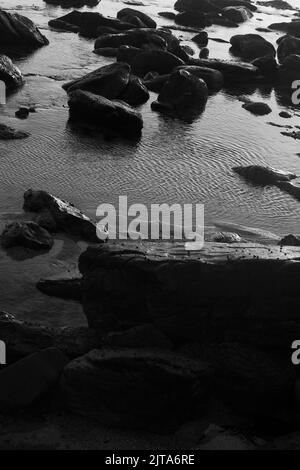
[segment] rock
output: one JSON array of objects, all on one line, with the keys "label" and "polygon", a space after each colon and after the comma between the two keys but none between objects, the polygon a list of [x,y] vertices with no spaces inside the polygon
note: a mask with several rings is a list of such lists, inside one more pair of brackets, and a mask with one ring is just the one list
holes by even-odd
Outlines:
[{"label": "rock", "polygon": [[147,88],[138,77],[131,76],[128,84],[126,88],[122,93],[119,98],[120,99],[131,106],[137,106],[143,104],[149,100],[150,96]]},{"label": "rock", "polygon": [[182,356],[152,349],[124,349],[108,350],[93,350],[88,354],[72,361],[65,368],[61,380],[61,384],[69,409],[85,416],[90,416],[100,421],[110,425],[150,429],[160,432],[171,431],[195,413],[195,404],[203,401],[209,372],[207,365],[199,361],[194,361]]},{"label": "rock", "polygon": [[84,90],[109,99],[114,99],[118,98],[128,85],[130,74],[130,66],[125,63],[118,62],[111,64],[99,68],[92,72],[76,80],[64,84],[63,87],[68,93],[70,93],[76,90]]},{"label": "rock", "polygon": [[157,30],[151,29],[138,29],[134,30],[129,30],[131,31],[115,34],[106,34],[99,36],[95,42],[95,49],[106,47],[118,48],[122,46],[131,46],[139,48],[147,48],[151,49],[153,48],[166,49],[167,45],[165,40],[160,36]]},{"label": "rock", "polygon": [[200,442],[196,448],[199,451],[216,451],[214,450],[223,451],[245,451],[256,450],[255,446],[248,440],[243,436],[241,436],[233,432],[223,430],[225,431],[221,432],[216,435],[212,437],[207,438]]},{"label": "rock", "polygon": [[205,67],[189,66],[181,66],[175,70],[185,70],[190,73],[203,80],[206,84],[209,90],[219,90],[222,88],[224,80],[221,72],[217,70]]},{"label": "rock", "polygon": [[93,52],[98,55],[100,55],[106,57],[116,57],[118,52],[118,48],[105,47],[103,48],[99,48],[94,50]]},{"label": "rock", "polygon": [[49,44],[48,39],[43,35],[41,33],[31,20],[26,17],[16,13],[12,14],[7,11],[0,9],[0,45],[5,47],[7,46],[16,45],[22,49],[30,48],[37,48]]},{"label": "rock", "polygon": [[221,10],[216,5],[215,7],[215,2],[211,2],[208,0],[203,0],[200,2],[197,0],[177,0],[174,6],[174,9],[181,12],[187,11],[189,12],[193,12],[197,11],[205,13],[218,12]]},{"label": "rock", "polygon": [[90,122],[96,126],[111,128],[122,132],[138,134],[140,133],[143,126],[143,121],[140,114],[127,104],[120,101],[112,100],[94,94],[86,91],[76,90],[69,94],[69,103],[71,117],[77,119],[83,119]]},{"label": "rock", "polygon": [[223,16],[236,23],[241,23],[246,21],[251,18],[253,14],[247,7],[239,6],[231,6],[229,7],[225,7],[223,10]]},{"label": "rock", "polygon": [[100,0],[43,0],[47,3],[53,5],[61,6],[63,8],[82,8],[83,6],[87,6],[92,7],[97,6],[100,2]]},{"label": "rock", "polygon": [[173,20],[175,19],[176,14],[172,12],[159,12],[158,15],[165,18]]},{"label": "rock", "polygon": [[272,110],[268,104],[261,102],[246,102],[248,103],[244,103],[242,107],[253,114],[261,116],[264,115],[268,114],[272,112]]},{"label": "rock", "polygon": [[127,63],[131,65],[132,62],[136,55],[143,51],[141,48],[137,48],[137,47],[123,45],[118,48],[117,56],[117,61]]},{"label": "rock", "polygon": [[292,234],[291,234],[282,238],[278,243],[278,245],[283,246],[300,246],[300,236],[296,236]]},{"label": "rock", "polygon": [[283,0],[271,0],[269,1],[258,1],[257,4],[266,7],[270,7],[278,9],[287,10],[293,10],[294,8],[287,2]]},{"label": "rock", "polygon": [[271,55],[266,56],[262,57],[256,59],[252,61],[252,64],[258,68],[262,75],[273,79],[276,80],[277,76],[278,69],[278,65],[275,58]]},{"label": "rock", "polygon": [[204,58],[202,59],[207,59],[209,56],[209,49],[205,47],[206,48],[202,48],[199,54],[199,57],[200,59]]},{"label": "rock", "polygon": [[208,34],[206,31],[202,31],[192,37],[192,41],[193,41],[199,45],[199,46],[203,47],[207,46],[208,42]]},{"label": "rock", "polygon": [[[299,201],[300,201],[300,187],[299,183],[295,183],[284,181],[279,181],[277,185],[279,188],[285,191],[289,194],[291,195]],[[298,139],[300,139],[300,131],[298,134]]]},{"label": "rock", "polygon": [[79,301],[81,300],[81,278],[69,277],[67,278],[41,279],[36,286],[38,290],[47,295],[62,298],[71,299]]},{"label": "rock", "polygon": [[244,7],[250,10],[251,11],[256,11],[257,9],[257,7],[250,2],[252,1],[246,0],[213,0],[214,6],[215,4],[218,8],[222,8],[223,9],[229,6],[239,7],[240,6]]},{"label": "rock", "polygon": [[214,16],[211,20],[213,24],[218,25],[223,27],[234,28],[238,28],[239,26],[239,24],[234,22],[223,16]]},{"label": "rock", "polygon": [[209,20],[206,16],[206,15],[201,12],[196,11],[192,12],[184,11],[184,12],[177,14],[175,18],[175,23],[180,25],[187,26],[192,26],[196,27],[205,28],[206,26],[210,26],[211,22]]},{"label": "rock", "polygon": [[276,184],[280,182],[286,182],[291,180],[297,177],[295,174],[279,170],[270,167],[266,167],[255,165],[251,165],[244,167],[234,167],[233,170],[234,171],[245,178],[247,180],[257,184],[267,185],[272,184]]},{"label": "rock", "polygon": [[121,19],[133,16],[139,18],[144,24],[147,28],[156,28],[156,22],[146,14],[138,10],[130,8],[124,8],[117,13],[117,18]]},{"label": "rock", "polygon": [[6,140],[23,139],[29,137],[30,135],[29,133],[21,131],[19,131],[7,126],[4,124],[0,124],[0,140]]},{"label": "rock", "polygon": [[240,236],[238,234],[230,232],[218,232],[220,233],[216,233],[213,237],[213,239],[215,242],[224,243],[240,243],[242,240]]},{"label": "rock", "polygon": [[279,43],[277,51],[278,61],[281,63],[285,62],[284,61],[289,55],[293,54],[300,55],[300,38],[298,39],[294,37],[287,35],[286,35],[279,39],[281,39]]},{"label": "rock", "polygon": [[283,62],[280,66],[278,71],[279,77],[280,82],[290,85],[294,80],[299,80],[300,55],[292,54],[286,57]]},{"label": "rock", "polygon": [[146,86],[148,90],[153,91],[159,93],[165,84],[169,79],[171,74],[159,75],[157,77],[151,78],[147,78],[149,74],[147,74],[147,75],[143,81],[144,85]]},{"label": "rock", "polygon": [[201,79],[185,70],[180,69],[171,74],[170,78],[163,87],[156,101],[151,104],[151,107],[156,110],[180,116],[187,114],[192,114],[197,111],[202,111],[205,107],[208,96],[208,89],[206,83]]},{"label": "rock", "polygon": [[261,57],[268,55],[275,56],[276,52],[274,46],[269,42],[265,40],[262,36],[255,34],[247,34],[243,35],[236,35],[231,37],[230,42],[232,46],[232,52],[235,54],[247,59],[253,59]]},{"label": "rock", "polygon": [[300,19],[295,21],[278,23],[274,23],[269,26],[269,28],[273,30],[282,31],[290,35],[295,37],[300,38]]},{"label": "rock", "polygon": [[23,209],[28,212],[44,213],[44,211],[48,211],[54,220],[58,229],[75,236],[77,236],[85,240],[99,243],[100,241],[96,234],[96,226],[91,220],[78,209],[70,203],[52,195],[45,191],[36,191],[29,189],[24,194],[24,204]]},{"label": "rock", "polygon": [[180,47],[182,48],[181,49],[187,53],[189,55],[194,55],[195,53],[193,49],[188,45],[184,45]]},{"label": "rock", "polygon": [[17,88],[23,85],[23,79],[22,75],[20,71],[12,62],[8,57],[4,55],[0,55],[0,80],[5,82],[5,84],[8,90],[12,90]]},{"label": "rock", "polygon": [[291,118],[292,116],[291,114],[285,111],[281,111],[279,114],[280,117],[287,119]]},{"label": "rock", "polygon": [[132,62],[132,72],[138,76],[143,78],[148,72],[152,71],[156,71],[161,75],[170,73],[176,66],[184,65],[184,62],[173,54],[169,52],[160,50],[150,50],[139,53],[135,56]]},{"label": "rock", "polygon": [[44,229],[34,222],[15,222],[7,224],[1,236],[1,243],[3,247],[8,248],[19,246],[32,249],[48,250],[52,248],[53,244],[53,239],[51,235]]},{"label": "rock", "polygon": [[169,339],[156,327],[150,323],[146,323],[141,325],[131,328],[127,330],[108,334],[105,340],[108,345],[114,348],[154,348],[169,349],[173,346]]},{"label": "rock", "polygon": [[15,112],[15,116],[20,119],[26,119],[29,115],[29,108],[25,107],[21,107]]},{"label": "rock", "polygon": [[57,348],[70,358],[78,357],[97,347],[101,347],[102,341],[95,333],[93,329],[86,327],[59,327],[51,328],[41,324],[17,320],[14,316],[0,311],[0,321],[1,339],[5,342],[7,350],[8,364],[13,362],[43,349],[53,347]]},{"label": "rock", "polygon": [[258,78],[260,74],[260,72],[258,68],[252,64],[242,62],[221,60],[219,59],[198,59],[190,58],[189,65],[193,65],[201,67],[206,67],[218,70],[223,74],[226,83],[229,85],[233,82],[246,82],[254,80]]},{"label": "rock", "polygon": [[0,372],[0,407],[6,411],[11,409],[15,409],[27,407],[31,405],[46,392],[58,382],[60,375],[68,360],[57,348],[48,348],[31,355],[7,367]]}]

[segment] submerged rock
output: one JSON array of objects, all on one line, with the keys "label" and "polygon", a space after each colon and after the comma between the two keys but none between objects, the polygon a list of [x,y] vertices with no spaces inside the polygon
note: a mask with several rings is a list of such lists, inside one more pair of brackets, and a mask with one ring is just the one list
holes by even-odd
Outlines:
[{"label": "submerged rock", "polygon": [[20,71],[12,62],[10,58],[4,55],[0,55],[0,80],[4,81],[5,84],[8,90],[12,90],[19,87],[24,83],[22,75]]},{"label": "submerged rock", "polygon": [[52,248],[53,244],[53,239],[51,235],[43,228],[34,222],[14,222],[8,224],[5,228],[1,236],[1,243],[3,247],[8,248],[19,246],[32,249],[48,250]]},{"label": "submerged rock", "polygon": [[0,140],[7,140],[22,139],[26,138],[30,136],[30,134],[26,132],[16,130],[3,124],[0,124]]},{"label": "submerged rock", "polygon": [[278,245],[285,246],[300,246],[300,236],[292,235],[294,234],[289,234],[281,239],[278,243]]},{"label": "submerged rock", "polygon": [[247,59],[253,59],[268,55],[276,56],[276,52],[274,47],[271,43],[266,40],[261,36],[256,34],[246,34],[244,35],[236,35],[231,37],[230,42],[232,46],[232,52],[238,55]]},{"label": "submerged rock", "polygon": [[29,189],[24,194],[24,210],[28,212],[38,212],[38,213],[47,211],[50,213],[54,220],[58,229],[75,236],[81,237],[82,239],[94,242],[100,242],[96,234],[96,226],[91,220],[78,209],[70,203],[56,197],[45,191],[36,191]]},{"label": "submerged rock", "polygon": [[29,48],[37,48],[49,44],[48,40],[39,30],[31,20],[26,17],[16,13],[12,14],[7,11],[0,9],[0,46],[6,46],[17,45],[20,49]]},{"label": "submerged rock", "polygon": [[35,353],[11,365],[0,372],[0,406],[3,411],[27,407],[31,405],[54,385],[58,382],[60,375],[68,360],[57,348],[48,348]]},{"label": "submerged rock", "polygon": [[100,421],[111,425],[151,429],[161,432],[174,430],[180,424],[191,417],[195,411],[196,404],[202,403],[206,389],[209,372],[208,366],[200,361],[194,361],[183,356],[152,349],[142,349],[110,349],[95,350],[86,355],[72,361],[65,367],[61,380],[62,389],[65,395],[67,406],[74,412],[95,418]]},{"label": "submerged rock", "polygon": [[109,99],[114,99],[118,98],[128,85],[130,74],[130,66],[125,63],[118,62],[111,64],[99,68],[83,77],[67,83],[62,86],[69,93],[70,93],[76,90],[85,90]]},{"label": "submerged rock", "polygon": [[274,169],[274,168],[255,165],[251,165],[244,167],[239,166],[237,167],[233,167],[233,171],[244,177],[247,180],[257,184],[267,185],[270,184],[276,184],[280,182],[286,182],[296,178],[298,176],[292,173]]},{"label": "submerged rock", "polygon": [[208,96],[208,89],[205,81],[199,78],[195,75],[183,69],[173,72],[163,87],[157,99],[158,100],[150,105],[154,109],[168,114],[182,116],[192,114],[195,112],[202,111],[205,107]]},{"label": "submerged rock", "polygon": [[96,126],[112,128],[121,132],[139,134],[143,126],[142,116],[135,110],[127,104],[121,101],[113,100],[109,100],[105,98],[86,91],[76,90],[70,93],[69,105],[71,118],[79,119],[83,119]]},{"label": "submerged rock", "polygon": [[272,112],[272,110],[268,104],[261,102],[256,102],[248,101],[250,102],[246,102],[241,106],[245,109],[253,114],[261,116],[264,115],[266,115]]}]

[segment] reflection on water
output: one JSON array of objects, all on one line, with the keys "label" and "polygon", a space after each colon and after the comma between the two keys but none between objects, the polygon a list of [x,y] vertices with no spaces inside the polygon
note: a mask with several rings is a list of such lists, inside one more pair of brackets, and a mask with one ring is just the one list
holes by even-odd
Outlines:
[{"label": "reflection on water", "polygon": [[[300,231],[299,222],[300,209],[299,202],[277,188],[259,188],[250,186],[230,170],[234,165],[265,164],[300,174],[299,142],[282,135],[279,127],[267,125],[269,121],[281,125],[299,125],[300,111],[293,108],[289,95],[285,95],[269,86],[236,87],[210,96],[204,112],[191,123],[152,112],[149,104],[156,99],[156,94],[151,92],[151,100],[140,108],[144,119],[142,138],[137,142],[84,132],[76,133],[68,124],[67,96],[61,87],[64,80],[72,79],[112,61],[92,54],[93,42],[72,33],[50,31],[47,26],[48,20],[64,14],[66,10],[47,5],[41,0],[24,0],[17,9],[18,0],[3,0],[2,5],[12,10],[16,9],[36,22],[50,41],[50,45],[24,57],[16,56],[15,61],[26,76],[26,86],[9,98],[7,107],[0,108],[3,122],[31,133],[31,137],[22,141],[0,142],[0,215],[3,222],[11,217],[5,214],[21,212],[23,192],[30,187],[44,189],[71,201],[93,217],[99,204],[105,202],[116,204],[120,195],[128,195],[128,203],[205,203],[205,224],[210,225],[219,220],[257,227],[280,234]],[[289,20],[291,13],[260,7],[259,13],[237,30],[242,34],[268,25],[273,22]],[[269,104],[274,112],[266,117],[255,117],[243,109],[238,97],[245,94]],[[173,0],[148,0],[142,10],[150,13],[160,25],[175,24],[170,20],[159,17],[157,12],[172,10]],[[113,16],[125,5],[121,1],[103,0],[94,10]],[[15,120],[14,113],[18,105],[36,104],[38,112],[25,121]],[[230,58],[229,44],[209,41],[210,57]],[[209,36],[229,40],[236,30],[213,26],[208,28]],[[30,305],[30,296],[37,295],[34,288],[29,287],[32,276],[28,278],[28,290],[23,293],[20,311]],[[177,36],[199,53],[197,46],[189,41],[193,34],[188,32],[174,31]],[[12,270],[14,276],[10,282],[21,282],[22,276],[17,274],[20,265],[16,262]],[[287,121],[279,117],[279,111],[289,109],[294,116]],[[274,43],[282,34],[274,31],[264,36]],[[22,263],[23,269],[30,271],[34,259]],[[48,268],[41,262],[38,274],[44,275]],[[1,267],[9,262],[1,252]]]}]

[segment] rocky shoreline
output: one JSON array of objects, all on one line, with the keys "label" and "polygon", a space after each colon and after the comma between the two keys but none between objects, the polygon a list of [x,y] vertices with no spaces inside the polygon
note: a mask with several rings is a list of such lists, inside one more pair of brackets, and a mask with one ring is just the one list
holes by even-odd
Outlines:
[{"label": "rocky shoreline", "polygon": [[[77,415],[97,420],[102,424],[176,436],[178,449],[219,448],[224,444],[232,448],[257,449],[278,445],[278,435],[287,435],[288,442],[299,442],[299,372],[292,360],[292,345],[300,333],[299,313],[300,241],[298,235],[288,235],[276,243],[267,245],[245,242],[234,233],[219,233],[199,251],[187,252],[181,243],[144,243],[140,248],[132,242],[121,244],[110,241],[104,243],[98,238],[95,223],[72,204],[45,191],[29,190],[24,193],[24,210],[32,219],[8,224],[1,235],[1,247],[8,252],[15,247],[39,252],[51,250],[57,232],[90,243],[77,262],[81,276],[56,279],[41,279],[36,286],[43,294],[71,299],[81,303],[89,326],[52,328],[16,319],[9,311],[0,313],[0,337],[7,347],[8,366],[0,366],[0,411],[6,420],[20,412]],[[201,29],[214,24],[234,28],[251,18],[257,7],[249,0],[178,0],[175,5],[174,22],[181,27],[200,28],[193,41],[199,45],[199,58],[192,57],[169,28],[158,28],[154,20],[136,8],[123,8],[114,19],[97,13],[74,11],[49,22],[49,27],[95,39],[94,54],[117,58],[115,62],[62,85],[67,94],[71,121],[76,125],[82,122],[94,131],[105,128],[107,132],[139,138],[146,124],[136,107],[148,101],[153,90],[158,93],[150,108],[173,118],[193,119],[203,113],[211,95],[237,83],[270,85],[281,90],[290,90],[293,81],[300,78],[300,23],[298,10],[294,10],[293,21],[271,24],[270,28],[286,33],[278,42],[278,48],[258,34],[233,35],[229,44],[236,59],[232,61],[207,58],[208,35]],[[10,47],[40,48],[48,45],[48,40],[28,18],[0,10],[0,42],[9,55]],[[294,197],[297,202],[300,198],[299,175],[260,165],[232,167],[232,172],[257,187],[276,187]],[[21,89],[25,78],[7,55],[0,55],[0,77],[11,90]],[[268,114],[267,104],[241,98],[242,108],[256,115]],[[49,4],[78,8],[97,5],[99,1],[46,0]],[[6,445],[18,448],[43,446],[30,437],[22,437]],[[1,128],[1,139],[11,139],[28,137],[8,127]],[[24,119],[35,110],[18,110]],[[293,129],[288,132],[297,140],[300,131]],[[276,1],[271,4],[286,8],[286,2]],[[0,448],[5,446],[0,433]],[[222,408],[221,417],[215,412]]]}]

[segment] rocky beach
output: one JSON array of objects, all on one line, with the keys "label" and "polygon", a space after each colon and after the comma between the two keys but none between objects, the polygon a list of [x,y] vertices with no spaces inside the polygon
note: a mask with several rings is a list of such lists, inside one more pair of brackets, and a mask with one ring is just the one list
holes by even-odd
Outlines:
[{"label": "rocky beach", "polygon": [[[4,90],[0,106],[0,340],[6,350],[6,359],[0,367],[0,449],[137,449],[215,450],[300,449],[300,381],[297,351],[300,343],[300,222],[300,10],[296,0],[140,0],[23,0],[4,0],[0,7],[0,81]],[[128,197],[128,204],[140,204],[147,208],[154,204],[204,204],[204,245],[190,252],[184,240],[115,240],[109,231],[100,234],[97,217],[99,203],[116,206],[120,195]]]}]

